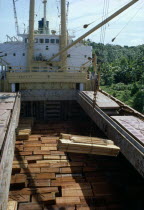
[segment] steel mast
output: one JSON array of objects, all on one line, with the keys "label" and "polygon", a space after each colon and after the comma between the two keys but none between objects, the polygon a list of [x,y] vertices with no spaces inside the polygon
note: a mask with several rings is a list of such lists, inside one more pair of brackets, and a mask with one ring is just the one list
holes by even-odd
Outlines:
[{"label": "steel mast", "polygon": [[[60,46],[60,51],[61,51],[66,48],[67,44],[67,31],[66,16],[66,0],[61,0],[61,31]],[[67,66],[67,51],[63,51],[65,52],[62,52],[60,56],[61,62],[61,68],[65,70],[66,70]]]},{"label": "steel mast", "polygon": [[28,71],[31,71],[32,66],[33,56],[34,52],[33,54],[34,48],[33,50],[34,46],[34,20],[35,4],[35,0],[30,0],[30,4],[29,19],[29,29],[28,42],[28,46],[27,61],[27,65]]},{"label": "steel mast", "polygon": [[19,29],[18,21],[16,7],[15,2],[18,0],[13,0],[13,5],[14,13],[15,23],[16,31],[17,35],[20,34]]}]

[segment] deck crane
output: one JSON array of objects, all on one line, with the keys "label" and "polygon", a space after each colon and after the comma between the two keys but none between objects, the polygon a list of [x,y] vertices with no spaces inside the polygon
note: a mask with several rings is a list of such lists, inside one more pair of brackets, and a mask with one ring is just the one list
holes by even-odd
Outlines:
[{"label": "deck crane", "polygon": [[16,3],[15,5],[16,1],[19,1],[17,0],[13,0],[13,6],[14,12],[15,24],[17,36],[19,33],[19,28],[18,21],[16,7]]}]

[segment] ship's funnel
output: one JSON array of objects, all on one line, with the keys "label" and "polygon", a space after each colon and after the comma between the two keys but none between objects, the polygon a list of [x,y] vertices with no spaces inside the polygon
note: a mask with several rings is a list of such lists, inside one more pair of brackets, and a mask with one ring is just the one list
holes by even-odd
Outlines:
[{"label": "ship's funnel", "polygon": [[44,18],[42,19],[43,23],[43,33],[45,34],[49,34],[49,22],[47,20],[47,16],[46,18],[47,14],[47,0],[43,0],[44,8]]}]

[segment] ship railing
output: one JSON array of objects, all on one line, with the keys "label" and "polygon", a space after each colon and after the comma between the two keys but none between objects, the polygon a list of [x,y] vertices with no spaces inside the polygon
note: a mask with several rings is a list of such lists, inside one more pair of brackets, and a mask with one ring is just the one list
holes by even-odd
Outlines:
[{"label": "ship railing", "polygon": [[17,73],[28,72],[26,73],[35,72],[61,72],[76,73],[87,73],[88,68],[86,67],[81,67],[71,66],[67,66],[66,70],[65,68],[47,67],[32,67],[30,70],[24,66],[8,66],[7,72],[13,73]]}]

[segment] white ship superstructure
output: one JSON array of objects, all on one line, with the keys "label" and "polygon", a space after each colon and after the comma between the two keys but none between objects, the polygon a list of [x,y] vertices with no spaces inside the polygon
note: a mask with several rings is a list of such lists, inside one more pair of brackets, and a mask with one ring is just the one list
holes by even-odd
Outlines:
[{"label": "white ship superstructure", "polygon": [[[50,58],[60,51],[62,43],[61,33],[59,34],[54,30],[49,31],[49,23],[46,19],[46,12],[45,8],[46,8],[47,1],[43,1],[44,5],[44,18],[38,22],[38,29],[34,30],[33,41],[33,65],[32,70],[37,70],[41,71],[45,70],[52,71],[63,68],[59,63],[61,59],[60,56],[54,59],[57,63],[49,65],[47,62]],[[27,66],[28,68],[27,61],[28,52],[29,38],[29,33],[19,34],[17,36],[21,37],[22,41],[18,41],[21,39],[11,38],[9,37],[5,43],[0,44],[0,56],[7,64],[8,62],[9,69],[18,70],[23,70],[28,71]],[[79,71],[83,66],[84,68],[90,65],[90,63],[86,64],[88,59],[92,57],[92,47],[85,45],[82,41],[67,51],[67,55],[65,59],[67,64],[66,70]],[[72,44],[74,36],[66,36],[68,37],[63,39],[65,39],[67,45]],[[68,34],[67,29],[65,29],[67,34]]]}]

